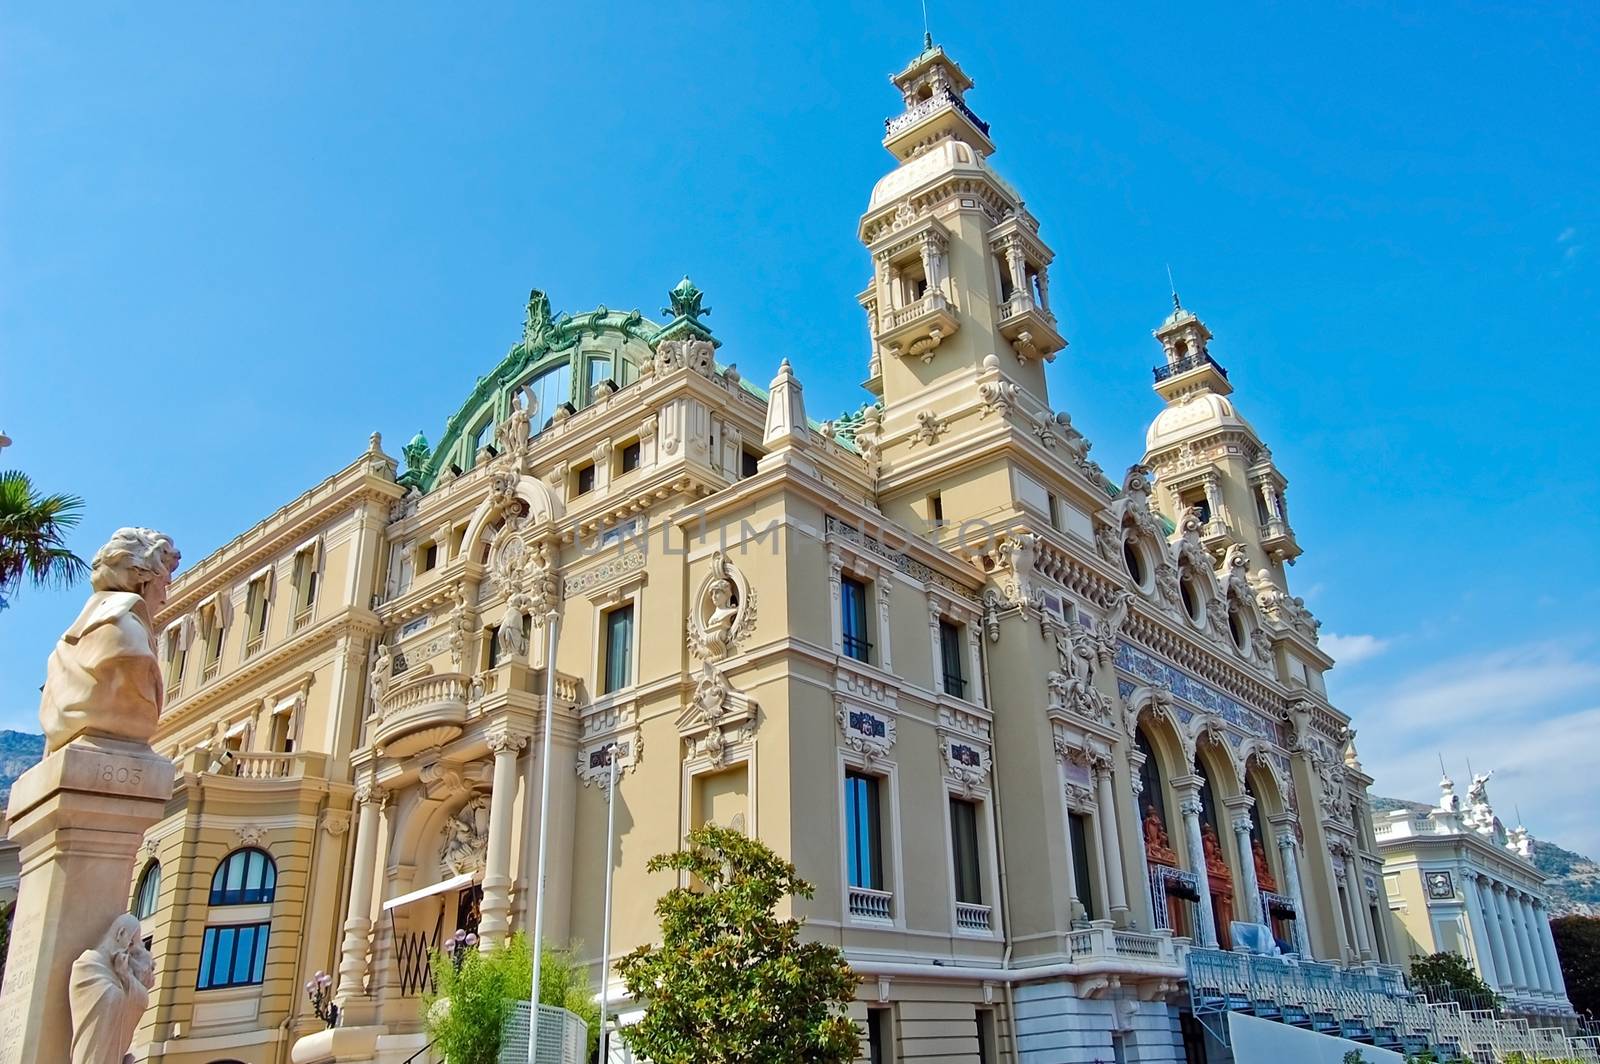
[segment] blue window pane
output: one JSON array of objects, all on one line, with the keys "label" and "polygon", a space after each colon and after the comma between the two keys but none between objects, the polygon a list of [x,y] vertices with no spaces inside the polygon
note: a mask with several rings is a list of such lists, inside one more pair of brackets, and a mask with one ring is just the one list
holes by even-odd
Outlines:
[{"label": "blue window pane", "polygon": [[217,934],[216,955],[212,973],[212,981],[214,985],[228,985],[234,951],[237,939],[237,928],[219,928]]},{"label": "blue window pane", "polygon": [[247,982],[249,978],[254,949],[256,931],[255,927],[243,927],[238,930],[234,953],[227,980],[235,985]]},{"label": "blue window pane", "polygon": [[251,983],[259,983],[263,982],[268,937],[269,925],[263,924],[258,926],[257,931],[255,958],[251,978]]},{"label": "blue window pane", "polygon": [[202,954],[199,969],[198,989],[204,989],[211,985],[210,974],[215,942],[215,928],[207,928],[204,933],[202,945]]}]

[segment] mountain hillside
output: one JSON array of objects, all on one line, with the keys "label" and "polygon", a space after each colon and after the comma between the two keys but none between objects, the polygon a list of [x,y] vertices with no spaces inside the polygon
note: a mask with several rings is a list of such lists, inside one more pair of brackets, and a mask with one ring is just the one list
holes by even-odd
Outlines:
[{"label": "mountain hillside", "polygon": [[[1563,848],[1549,841],[1534,838],[1534,866],[1547,876],[1548,906],[1552,915],[1575,914],[1600,917],[1600,864],[1589,858]],[[1404,809],[1417,813],[1427,813],[1431,808],[1428,804],[1373,795],[1369,801],[1374,812],[1381,813]]]},{"label": "mountain hillside", "polygon": [[10,788],[15,779],[42,759],[45,738],[41,735],[3,729],[0,733],[0,806],[9,796]]}]

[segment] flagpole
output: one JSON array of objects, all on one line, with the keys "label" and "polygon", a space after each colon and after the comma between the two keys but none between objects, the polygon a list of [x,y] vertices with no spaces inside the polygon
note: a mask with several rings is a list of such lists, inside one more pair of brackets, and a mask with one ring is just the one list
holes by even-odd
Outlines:
[{"label": "flagpole", "polygon": [[539,811],[539,834],[534,881],[536,885],[534,924],[531,944],[532,956],[532,976],[527,1064],[536,1064],[537,1039],[539,1024],[539,993],[541,976],[543,924],[546,898],[545,875],[549,833],[553,720],[555,704],[556,653],[559,619],[553,608],[546,616],[547,639],[541,782],[541,797]]},{"label": "flagpole", "polygon": [[617,775],[617,759],[619,746],[614,740],[608,752],[609,771],[607,837],[604,877],[604,894],[600,985],[599,1038],[599,1064],[609,1064],[608,1047],[607,1017],[612,900],[614,866],[613,862]]}]

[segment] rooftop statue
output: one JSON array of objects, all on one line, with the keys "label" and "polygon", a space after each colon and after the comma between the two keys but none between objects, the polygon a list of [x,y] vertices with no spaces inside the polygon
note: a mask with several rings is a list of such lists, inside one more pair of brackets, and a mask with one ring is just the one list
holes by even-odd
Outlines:
[{"label": "rooftop statue", "polygon": [[142,943],[139,920],[126,912],[116,918],[99,944],[83,952],[71,966],[70,995],[72,1021],[71,1064],[127,1064],[135,1059],[128,1050],[140,1020],[149,1003],[150,991],[154,984],[154,959]]},{"label": "rooftop statue", "polygon": [[155,732],[164,697],[153,617],[166,601],[167,589],[181,557],[171,538],[146,528],[122,528],[93,556],[91,582],[94,590],[78,617],[61,638],[50,656],[40,706],[40,721],[47,740],[47,752],[53,752],[79,736],[90,735],[147,743]]}]

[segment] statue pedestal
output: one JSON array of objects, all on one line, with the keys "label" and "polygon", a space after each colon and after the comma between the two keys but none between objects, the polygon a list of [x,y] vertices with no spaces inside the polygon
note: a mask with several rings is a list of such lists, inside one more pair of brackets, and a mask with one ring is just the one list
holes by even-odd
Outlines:
[{"label": "statue pedestal", "polygon": [[371,1064],[377,1053],[376,1042],[386,1028],[373,1026],[333,1028],[308,1035],[295,1042],[289,1059],[295,1064]]},{"label": "statue pedestal", "polygon": [[72,964],[84,950],[96,946],[115,918],[128,911],[135,857],[145,831],[163,816],[174,779],[174,766],[143,743],[85,736],[75,739],[21,776],[12,788],[8,812],[10,838],[20,846],[21,877],[0,1005],[0,1064],[69,1060],[72,1031],[69,1002],[69,977]]}]

